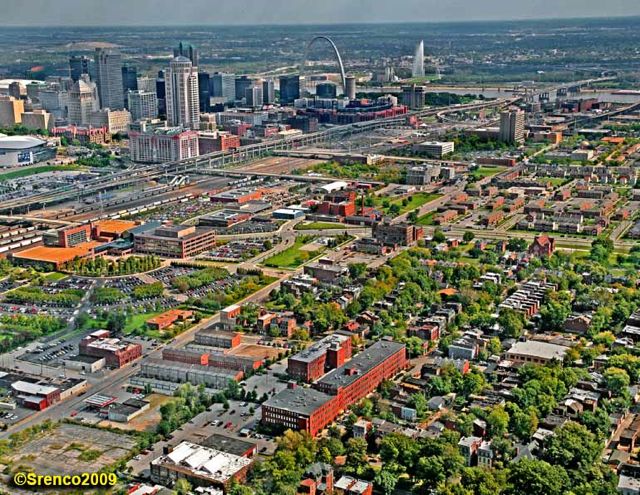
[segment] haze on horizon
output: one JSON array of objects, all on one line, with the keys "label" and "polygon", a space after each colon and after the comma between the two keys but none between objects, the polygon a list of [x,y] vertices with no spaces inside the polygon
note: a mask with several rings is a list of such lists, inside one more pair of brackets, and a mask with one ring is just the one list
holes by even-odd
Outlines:
[{"label": "haze on horizon", "polygon": [[509,20],[629,16],[640,15],[640,2],[636,0],[398,0],[186,0],[181,1],[171,0],[0,0],[1,7],[0,26],[107,26],[130,25],[222,25],[367,23],[394,22],[439,22],[489,20]]}]

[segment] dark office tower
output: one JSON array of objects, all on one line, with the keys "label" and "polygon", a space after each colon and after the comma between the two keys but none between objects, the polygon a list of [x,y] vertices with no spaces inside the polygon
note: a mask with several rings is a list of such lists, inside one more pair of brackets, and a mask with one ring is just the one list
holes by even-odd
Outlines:
[{"label": "dark office tower", "polygon": [[321,83],[316,85],[316,96],[319,98],[324,98],[331,99],[337,97],[337,86],[333,83]]},{"label": "dark office tower", "polygon": [[283,105],[288,105],[293,103],[296,99],[300,98],[300,79],[298,75],[291,75],[287,76],[282,76],[279,78],[280,88],[280,103]]},{"label": "dark office tower", "polygon": [[174,57],[182,56],[188,58],[192,63],[193,67],[198,67],[199,63],[199,53],[197,49],[192,45],[184,42],[180,42],[177,48],[174,49]]},{"label": "dark office tower", "polygon": [[164,71],[158,71],[158,76],[156,80],[156,91],[158,102],[158,113],[161,115],[166,115],[166,106],[165,102],[166,96],[166,86],[164,76]]},{"label": "dark office tower", "polygon": [[94,71],[94,64],[92,60],[88,57],[84,56],[72,56],[69,60],[70,72],[70,76],[73,81],[77,82],[82,74],[88,74],[92,79],[95,76]]},{"label": "dark office tower", "polygon": [[125,65],[122,69],[123,91],[125,108],[128,108],[128,92],[138,90],[137,68],[133,66],[129,66]]},{"label": "dark office tower", "polygon": [[211,79],[209,73],[199,72],[198,75],[199,100],[200,112],[209,112],[211,107],[210,103],[211,91],[210,93]]},{"label": "dark office tower", "polygon": [[109,108],[112,110],[124,109],[124,99],[122,69],[122,58],[119,52],[112,50],[97,48],[95,53],[96,73],[96,80],[101,108]]},{"label": "dark office tower", "polygon": [[253,80],[246,76],[240,76],[235,79],[235,93],[236,99],[242,99],[246,94],[246,90],[252,87],[254,83]]},{"label": "dark office tower", "polygon": [[271,105],[275,103],[275,85],[273,80],[264,80],[262,84],[263,99],[263,103],[267,105]]}]

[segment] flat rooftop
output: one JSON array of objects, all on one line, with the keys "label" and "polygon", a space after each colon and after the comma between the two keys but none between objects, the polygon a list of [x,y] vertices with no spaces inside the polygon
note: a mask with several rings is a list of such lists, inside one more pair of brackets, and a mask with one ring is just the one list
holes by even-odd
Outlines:
[{"label": "flat rooftop", "polygon": [[119,235],[139,225],[133,221],[114,219],[104,219],[106,220],[101,220],[95,223],[99,228],[101,232],[117,234]]},{"label": "flat rooftop", "polygon": [[85,246],[86,243],[72,247],[59,247],[39,246],[27,249],[19,252],[13,253],[14,258],[34,261],[38,262],[55,263],[63,263],[71,261],[76,258],[88,256],[94,246]]},{"label": "flat rooftop", "polygon": [[181,442],[171,453],[158,457],[151,462],[152,465],[160,465],[169,469],[173,466],[189,470],[201,477],[210,479],[211,481],[219,483],[225,483],[239,471],[252,464],[253,460],[246,458],[188,442]]},{"label": "flat rooftop", "polygon": [[243,456],[248,452],[256,448],[256,444],[255,443],[214,433],[201,442],[204,447],[213,448],[220,451],[239,456]]},{"label": "flat rooftop", "polygon": [[325,354],[333,345],[341,345],[346,340],[350,338],[344,335],[338,334],[333,334],[328,336],[327,336],[316,342],[307,348],[294,355],[289,358],[299,362],[311,362]]},{"label": "flat rooftop", "polygon": [[507,353],[512,354],[541,358],[549,360],[554,359],[563,360],[568,348],[560,345],[543,342],[528,340],[530,341],[518,342],[514,343]]},{"label": "flat rooftop", "polygon": [[311,388],[299,387],[291,389],[287,388],[267,400],[263,405],[266,406],[286,410],[297,414],[301,416],[309,416],[319,408],[334,398],[334,397]]},{"label": "flat rooftop", "polygon": [[[317,383],[334,388],[345,387],[367,373],[376,366],[392,355],[404,349],[405,345],[397,342],[382,340],[375,343],[371,346],[358,354],[345,364],[338,368],[333,370],[319,380]],[[352,371],[349,373],[345,372],[348,370]]]}]

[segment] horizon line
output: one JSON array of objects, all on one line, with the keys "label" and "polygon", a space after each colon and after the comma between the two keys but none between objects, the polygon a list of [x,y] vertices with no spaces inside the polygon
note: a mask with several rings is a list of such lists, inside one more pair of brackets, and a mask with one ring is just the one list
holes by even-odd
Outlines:
[{"label": "horizon line", "polygon": [[444,24],[496,23],[505,22],[523,23],[528,22],[559,21],[634,19],[640,18],[640,13],[630,15],[601,15],[569,17],[496,18],[455,20],[405,21],[383,21],[341,22],[324,23],[298,22],[293,21],[278,23],[256,23],[252,24],[234,23],[212,23],[200,24],[196,23],[162,24],[131,24],[127,23],[121,24],[48,24],[0,24],[0,29],[5,28],[95,28],[142,27],[146,28],[161,27],[244,27],[318,26],[378,25]]}]

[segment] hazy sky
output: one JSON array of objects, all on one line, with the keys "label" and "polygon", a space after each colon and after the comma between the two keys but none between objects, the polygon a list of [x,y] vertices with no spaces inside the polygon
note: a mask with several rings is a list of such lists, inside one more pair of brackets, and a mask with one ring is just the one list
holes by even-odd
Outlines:
[{"label": "hazy sky", "polygon": [[640,0],[635,0],[0,0],[0,25],[162,25],[185,24],[293,24],[302,23],[389,22],[420,21],[431,22],[465,20],[494,20],[511,19],[640,15]]}]

